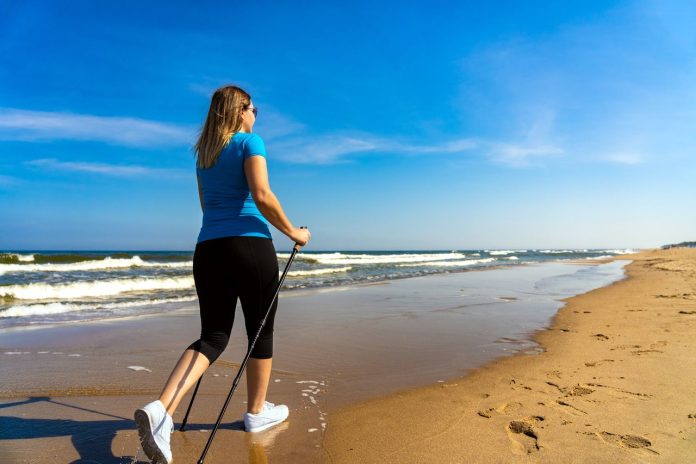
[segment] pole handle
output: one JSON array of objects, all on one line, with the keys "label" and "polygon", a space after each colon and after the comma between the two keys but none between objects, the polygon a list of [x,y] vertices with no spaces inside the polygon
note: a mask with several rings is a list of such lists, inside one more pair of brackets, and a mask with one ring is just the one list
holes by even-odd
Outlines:
[{"label": "pole handle", "polygon": [[[297,252],[299,252],[302,246],[297,243],[294,244],[293,249]],[[305,229],[308,227],[304,226],[301,226],[300,229]]]}]

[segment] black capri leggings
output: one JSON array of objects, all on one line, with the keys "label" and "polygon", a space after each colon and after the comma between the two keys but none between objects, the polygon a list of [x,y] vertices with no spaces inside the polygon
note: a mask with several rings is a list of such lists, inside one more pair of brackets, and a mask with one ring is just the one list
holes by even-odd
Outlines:
[{"label": "black capri leggings", "polygon": [[[271,239],[251,236],[233,236],[207,240],[196,244],[193,261],[193,274],[200,307],[201,329],[201,338],[188,347],[205,355],[212,364],[226,348],[233,325],[237,298],[241,300],[249,347],[274,296],[279,279],[276,253]],[[251,356],[258,359],[270,359],[273,354],[273,341],[274,319],[277,307],[276,299]]]}]

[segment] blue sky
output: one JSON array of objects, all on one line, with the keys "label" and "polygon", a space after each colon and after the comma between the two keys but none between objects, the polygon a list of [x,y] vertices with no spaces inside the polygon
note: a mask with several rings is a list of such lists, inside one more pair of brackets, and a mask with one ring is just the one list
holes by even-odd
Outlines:
[{"label": "blue sky", "polygon": [[[247,2],[241,7],[235,2],[17,2],[5,5],[0,24],[0,249],[192,249],[201,223],[191,148],[215,88],[232,82],[249,90],[260,113],[255,129],[266,141],[271,185],[293,223],[312,229],[312,249],[406,249],[651,247],[696,238],[696,152],[696,33],[696,8],[692,2],[652,1],[620,2],[348,2]],[[288,249],[290,241],[275,233],[276,249]]]}]

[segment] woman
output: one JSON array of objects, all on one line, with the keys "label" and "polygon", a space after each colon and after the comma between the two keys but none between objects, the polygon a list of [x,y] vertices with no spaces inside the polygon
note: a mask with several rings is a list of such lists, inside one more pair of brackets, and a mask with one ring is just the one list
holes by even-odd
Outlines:
[{"label": "woman", "polygon": [[[207,118],[195,147],[198,187],[203,219],[193,258],[193,274],[199,301],[201,322],[201,337],[186,349],[173,370],[158,399],[134,413],[144,451],[153,462],[170,463],[172,458],[169,439],[173,427],[172,416],[183,396],[221,354],[228,342],[233,323],[236,303],[240,298],[249,342],[253,339],[272,300],[278,283],[278,266],[269,226],[269,222],[294,242],[304,247],[310,238],[309,230],[294,227],[285,215],[268,182],[265,147],[261,137],[251,132],[258,113],[248,93],[236,86],[225,86],[214,92]],[[249,360],[246,371],[248,396],[247,411],[244,415],[245,429],[250,432],[265,430],[284,421],[288,415],[288,407],[265,401],[272,363],[274,317],[277,306],[276,300]]]}]

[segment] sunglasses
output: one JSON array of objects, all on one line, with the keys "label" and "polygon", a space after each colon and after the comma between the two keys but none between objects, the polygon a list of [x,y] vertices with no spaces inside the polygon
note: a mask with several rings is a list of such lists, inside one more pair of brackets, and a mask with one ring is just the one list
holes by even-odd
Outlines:
[{"label": "sunglasses", "polygon": [[255,107],[249,108],[251,107],[247,107],[247,110],[251,110],[255,117],[255,118],[257,117],[258,109]]}]

